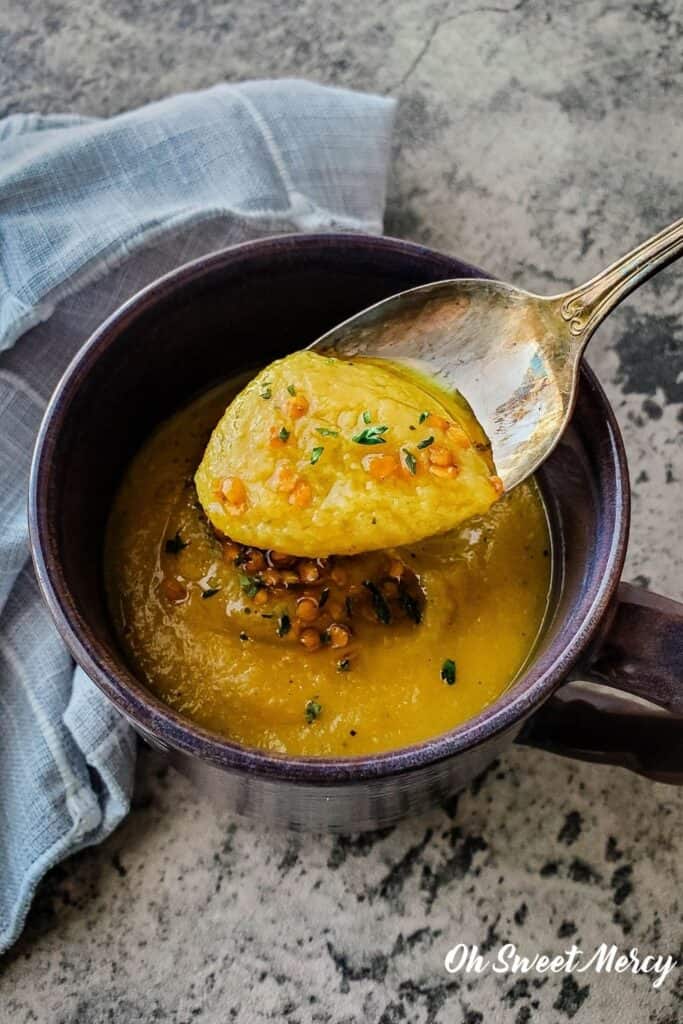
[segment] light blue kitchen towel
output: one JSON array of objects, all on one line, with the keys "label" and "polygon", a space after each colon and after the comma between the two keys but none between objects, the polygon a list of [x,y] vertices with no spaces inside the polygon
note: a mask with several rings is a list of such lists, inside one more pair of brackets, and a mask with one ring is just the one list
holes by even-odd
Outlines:
[{"label": "light blue kitchen towel", "polygon": [[68,116],[14,115],[0,122],[0,952],[19,934],[38,881],[54,863],[109,834],[128,812],[136,748],[132,732],[74,663],[57,635],[39,595],[29,561],[26,515],[27,484],[32,446],[49,395],[74,352],[105,317],[133,293],[169,269],[212,250],[259,236],[293,231],[350,230],[381,232],[394,105],[392,100],[293,80],[222,84],[199,93],[181,95],[105,120]]}]

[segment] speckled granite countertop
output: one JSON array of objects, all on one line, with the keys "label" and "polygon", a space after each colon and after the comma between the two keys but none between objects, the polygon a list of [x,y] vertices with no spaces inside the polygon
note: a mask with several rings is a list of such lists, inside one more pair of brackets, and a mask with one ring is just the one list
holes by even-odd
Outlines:
[{"label": "speckled granite countertop", "polygon": [[[559,952],[573,941],[589,951],[603,941],[683,957],[683,792],[611,768],[583,765],[519,749],[511,752],[451,806],[371,837],[319,838],[273,833],[215,811],[152,754],[142,753],[134,812],[110,841],[63,864],[44,882],[22,939],[1,965],[0,1021],[81,1024],[167,1022],[445,1022],[675,1024],[683,1018],[683,972],[677,970],[657,992],[645,976],[591,974],[540,978],[446,975],[443,954],[457,941],[493,948],[509,939],[524,952]],[[401,96],[387,230],[453,252],[531,290],[554,292],[588,277],[625,249],[680,215],[683,160],[683,9],[677,0],[615,4],[600,0],[470,4],[414,0],[335,3],[215,0],[4,1],[0,6],[0,114],[30,110],[110,114],[166,94],[227,79],[292,74]],[[681,599],[683,280],[680,263],[643,288],[600,329],[589,354],[616,408],[631,463],[634,507],[627,577]]]}]

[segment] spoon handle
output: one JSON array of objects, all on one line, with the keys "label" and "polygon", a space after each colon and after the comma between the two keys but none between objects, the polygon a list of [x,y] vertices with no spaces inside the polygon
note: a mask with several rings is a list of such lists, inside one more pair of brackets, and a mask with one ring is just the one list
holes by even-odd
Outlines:
[{"label": "spoon handle", "polygon": [[560,314],[567,323],[571,334],[585,344],[608,313],[632,291],[660,269],[677,259],[683,252],[683,217],[676,221],[622,257],[588,282],[557,298],[560,308]]}]

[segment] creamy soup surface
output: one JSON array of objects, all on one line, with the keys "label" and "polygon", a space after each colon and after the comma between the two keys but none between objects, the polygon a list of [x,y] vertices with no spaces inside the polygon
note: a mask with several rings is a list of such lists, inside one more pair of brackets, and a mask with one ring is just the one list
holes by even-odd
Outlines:
[{"label": "creamy soup surface", "polygon": [[[543,624],[550,584],[550,540],[544,508],[536,485],[531,480],[449,532],[404,545],[384,545],[359,554],[311,556],[250,548],[227,534],[237,517],[224,517],[217,532],[200,503],[201,480],[197,472],[212,434],[244,381],[229,382],[200,397],[161,426],[137,454],[125,475],[110,517],[105,554],[106,590],[116,630],[133,669],[162,700],[195,722],[241,744],[295,755],[348,756],[398,748],[443,733],[478,713],[505,691],[528,659]],[[470,460],[475,502],[487,507],[499,495],[484,493],[494,468],[486,461]],[[426,409],[404,425],[419,441],[449,427]],[[351,446],[339,446],[335,456],[330,437],[307,425],[300,448],[323,447],[328,458],[343,460]],[[482,437],[461,412],[452,422],[473,438]],[[400,469],[388,486],[400,493],[413,474]],[[390,536],[392,496],[380,509]],[[348,426],[354,437],[371,425],[362,419]],[[437,474],[431,484],[447,483],[449,477]],[[284,433],[298,427],[283,419]],[[360,454],[378,454],[379,444]],[[276,444],[274,461],[283,454]]]},{"label": "creamy soup surface", "polygon": [[213,432],[195,477],[200,502],[214,526],[237,541],[305,556],[350,555],[413,542],[451,529],[473,515],[485,512],[502,495],[502,483],[493,470],[488,443],[465,401],[429,386],[428,379],[390,360],[362,358],[342,359],[301,350],[267,366],[235,397]]}]

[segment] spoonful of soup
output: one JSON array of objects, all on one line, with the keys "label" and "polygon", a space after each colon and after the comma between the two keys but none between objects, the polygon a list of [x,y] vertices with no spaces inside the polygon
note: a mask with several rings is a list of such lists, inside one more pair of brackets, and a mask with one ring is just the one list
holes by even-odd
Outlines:
[{"label": "spoonful of soup", "polygon": [[574,407],[581,354],[598,325],[625,296],[683,252],[683,219],[678,220],[588,282],[560,296],[540,297],[501,282],[478,278],[441,281],[401,292],[365,310],[326,333],[305,351],[292,354],[266,368],[233,400],[214,431],[195,478],[199,498],[215,529],[243,543],[305,556],[354,553],[405,544],[449,530],[471,516],[485,511],[500,495],[531,475],[556,446]]},{"label": "spoonful of soup", "polygon": [[213,433],[195,477],[198,496],[215,529],[235,541],[301,556],[347,555],[401,545],[446,530],[474,514],[485,512],[502,492],[502,484],[493,470],[488,443],[465,402],[429,386],[429,382],[399,363],[362,356],[348,359],[306,350],[285,357],[262,370],[231,403]]}]

